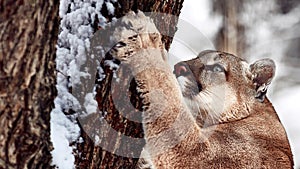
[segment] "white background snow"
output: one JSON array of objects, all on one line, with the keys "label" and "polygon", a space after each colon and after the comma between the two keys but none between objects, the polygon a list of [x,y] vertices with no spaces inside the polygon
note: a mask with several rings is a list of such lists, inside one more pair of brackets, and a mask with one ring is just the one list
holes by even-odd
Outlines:
[{"label": "white background snow", "polygon": [[[63,114],[63,110],[73,109],[82,111],[77,100],[72,94],[68,92],[68,87],[80,84],[80,78],[89,78],[89,74],[79,69],[85,62],[86,58],[86,51],[89,47],[89,40],[93,31],[90,24],[94,21],[89,19],[89,15],[93,18],[97,13],[101,26],[104,26],[105,20],[99,12],[104,2],[110,13],[115,13],[111,3],[117,0],[103,2],[103,0],[75,0],[71,6],[71,13],[67,13],[69,0],[60,0],[60,9],[59,14],[62,19],[60,29],[59,39],[57,51],[57,68],[59,72],[57,79],[58,96],[55,100],[55,108],[51,114],[51,138],[54,148],[52,152],[54,165],[61,169],[70,169],[74,168],[74,157],[69,143],[78,140],[82,140],[79,138],[79,128],[75,121],[76,116],[69,116],[68,118]],[[300,22],[300,8],[296,8],[288,15],[268,15],[276,7],[270,0],[268,4],[258,3],[249,4],[244,16],[240,19],[244,21],[249,27],[247,34],[247,40],[251,44],[245,55],[256,54],[250,57],[250,61],[263,57],[272,57],[278,66],[277,77],[273,83],[269,93],[270,98],[279,115],[281,120],[287,131],[295,157],[296,166],[300,168],[300,123],[298,122],[300,118],[300,106],[299,102],[300,94],[300,86],[290,87],[291,83],[281,83],[279,86],[280,79],[289,75],[285,70],[291,68],[281,62],[289,42],[285,41],[299,35],[299,31],[289,29],[298,22]],[[178,61],[192,58],[201,50],[214,48],[212,41],[222,21],[220,17],[211,14],[211,7],[210,0],[185,0],[180,18],[179,29],[171,47],[170,54],[178,58],[169,61],[171,65]],[[84,106],[91,112],[95,111],[95,102],[90,99],[94,97],[92,91],[84,97],[90,102],[85,102]],[[190,27],[190,31],[185,32],[183,29],[187,25],[192,25],[195,27]],[[260,15],[265,15],[270,18],[267,20],[259,20]],[[294,71],[300,73],[299,68],[293,68]],[[182,40],[183,37],[191,38]],[[196,32],[190,32],[196,29]]]}]

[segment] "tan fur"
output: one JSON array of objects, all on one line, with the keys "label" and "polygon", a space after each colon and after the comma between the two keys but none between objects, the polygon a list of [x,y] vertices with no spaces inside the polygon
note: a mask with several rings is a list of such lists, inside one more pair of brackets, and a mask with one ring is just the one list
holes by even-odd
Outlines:
[{"label": "tan fur", "polygon": [[[123,64],[130,66],[137,82],[144,106],[143,121],[146,142],[145,151],[148,156],[145,161],[149,160],[152,168],[162,169],[176,168],[180,169],[211,168],[293,168],[293,160],[288,140],[284,129],[271,103],[266,99],[259,101],[255,96],[259,87],[253,84],[252,70],[248,68],[246,62],[239,58],[223,52],[207,51],[200,56],[192,60],[184,62],[189,67],[190,75],[185,77],[185,84],[179,84],[164,59],[166,55],[161,41],[161,37],[156,29],[146,33],[135,27],[149,26],[151,21],[140,12],[139,14],[130,13],[127,17],[131,22],[130,34],[126,35],[126,31],[117,33],[122,35],[118,39],[123,45],[114,48],[112,54],[116,58]],[[205,66],[210,68],[216,62],[222,65],[227,73],[213,73],[206,71]],[[195,91],[191,96],[191,91],[197,83],[202,85],[203,89],[199,92]],[[195,106],[198,101],[203,105]],[[217,59],[213,59],[216,55],[221,56]]]}]

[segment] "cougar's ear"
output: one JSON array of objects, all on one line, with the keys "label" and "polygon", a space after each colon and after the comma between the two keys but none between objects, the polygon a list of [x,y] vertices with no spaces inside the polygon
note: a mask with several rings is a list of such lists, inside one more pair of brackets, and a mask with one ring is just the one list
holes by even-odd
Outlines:
[{"label": "cougar's ear", "polygon": [[252,80],[256,90],[256,95],[255,97],[261,102],[263,102],[269,85],[271,82],[275,74],[275,69],[276,69],[274,61],[270,59],[263,59],[259,60],[250,65],[250,71],[252,75]]}]

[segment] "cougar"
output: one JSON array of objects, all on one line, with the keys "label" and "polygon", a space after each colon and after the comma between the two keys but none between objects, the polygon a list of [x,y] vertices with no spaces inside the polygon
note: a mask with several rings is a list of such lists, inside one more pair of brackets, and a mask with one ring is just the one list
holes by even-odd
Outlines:
[{"label": "cougar", "polygon": [[143,101],[143,125],[146,143],[139,162],[139,168],[152,168],[163,169],[176,168],[180,169],[215,168],[293,168],[293,159],[287,135],[272,105],[266,96],[267,89],[275,73],[275,63],[270,59],[262,59],[250,64],[241,58],[228,53],[210,50],[201,52],[197,57],[191,60],[180,62],[174,66],[174,71],[172,71],[165,59],[167,54],[161,41],[161,36],[150,19],[146,17],[140,12],[136,14],[132,12],[121,20],[126,26],[116,30],[113,36],[117,43],[111,51],[111,55],[120,60],[122,65],[130,66],[138,86],[138,90]]}]

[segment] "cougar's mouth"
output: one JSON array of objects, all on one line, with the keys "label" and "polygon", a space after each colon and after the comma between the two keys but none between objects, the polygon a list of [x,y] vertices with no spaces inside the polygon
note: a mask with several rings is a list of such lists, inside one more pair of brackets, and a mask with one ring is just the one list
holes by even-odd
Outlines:
[{"label": "cougar's mouth", "polygon": [[184,62],[179,62],[174,66],[174,70],[173,72],[176,77],[182,91],[184,97],[187,97],[192,98],[200,93],[203,89],[202,85],[201,84],[196,78],[188,65]]},{"label": "cougar's mouth", "polygon": [[191,99],[198,95],[203,89],[201,84],[200,83],[195,81],[196,80],[191,80],[186,76],[181,76],[177,77],[177,80],[181,89],[182,93],[184,97],[191,98]]}]

